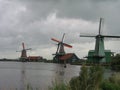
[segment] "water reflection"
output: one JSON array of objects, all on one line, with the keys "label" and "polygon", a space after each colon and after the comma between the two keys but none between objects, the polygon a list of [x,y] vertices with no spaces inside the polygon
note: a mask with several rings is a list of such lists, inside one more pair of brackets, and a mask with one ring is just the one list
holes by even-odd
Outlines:
[{"label": "water reflection", "polygon": [[20,90],[26,90],[27,84],[26,80],[27,82],[26,77],[26,73],[25,62],[20,63],[22,64],[21,67],[22,65],[21,70],[21,83]]},{"label": "water reflection", "polygon": [[56,78],[55,76],[56,81],[60,83],[64,82],[65,69],[63,64],[58,64],[56,68]]},{"label": "water reflection", "polygon": [[[36,88],[39,88],[39,90],[46,90],[49,88],[47,87],[52,85],[52,81],[57,80],[57,82],[65,82],[70,80],[72,76],[77,76],[79,75],[80,67],[81,66],[67,65],[67,69],[66,67],[65,69],[63,64],[43,63],[39,63],[27,62],[28,63],[24,62],[25,63],[21,62],[0,62],[0,89],[2,90],[6,89],[4,90],[10,90],[11,86],[13,89],[11,90],[15,90],[16,87],[17,89],[18,90],[27,90],[28,86],[29,84],[29,88],[33,87],[33,90],[36,90]],[[8,88],[10,89],[7,89]]]}]

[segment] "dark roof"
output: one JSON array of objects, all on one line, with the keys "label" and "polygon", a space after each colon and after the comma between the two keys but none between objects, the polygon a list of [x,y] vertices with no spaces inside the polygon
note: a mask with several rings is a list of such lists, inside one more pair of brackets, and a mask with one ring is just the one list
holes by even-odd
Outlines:
[{"label": "dark roof", "polygon": [[65,60],[69,59],[74,55],[76,54],[73,53],[68,53],[60,57],[61,60]]}]

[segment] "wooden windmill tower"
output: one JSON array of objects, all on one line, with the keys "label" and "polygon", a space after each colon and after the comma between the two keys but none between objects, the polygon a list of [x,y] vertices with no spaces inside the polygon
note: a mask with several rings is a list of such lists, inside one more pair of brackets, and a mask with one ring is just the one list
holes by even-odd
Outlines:
[{"label": "wooden windmill tower", "polygon": [[22,44],[22,48],[24,48],[20,51],[15,51],[17,52],[21,52],[21,55],[20,60],[25,61],[27,58],[27,50],[31,50],[31,48],[25,49],[25,46],[23,42]]},{"label": "wooden windmill tower", "polygon": [[57,46],[57,50],[55,54],[52,54],[56,56],[53,57],[53,61],[56,63],[61,63],[62,61],[60,59],[61,56],[65,55],[64,45],[65,46],[69,48],[72,48],[72,46],[63,42],[65,34],[66,33],[64,33],[61,41],[54,38],[52,38],[50,39],[58,43]]},{"label": "wooden windmill tower", "polygon": [[104,35],[101,34],[101,28],[102,20],[104,19],[100,18],[99,27],[99,31],[98,35],[94,36],[84,35],[80,35],[80,37],[94,37],[96,39],[95,46],[95,50],[94,50],[92,55],[89,55],[89,53],[87,58],[92,58],[90,59],[94,61],[93,62],[97,63],[102,62],[106,62],[106,57],[105,59],[106,55],[104,45],[104,38],[120,38],[120,36],[116,36]]}]

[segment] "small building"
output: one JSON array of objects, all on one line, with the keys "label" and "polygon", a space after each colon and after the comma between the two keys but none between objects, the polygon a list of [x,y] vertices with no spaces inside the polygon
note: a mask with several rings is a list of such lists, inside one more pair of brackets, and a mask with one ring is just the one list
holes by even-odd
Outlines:
[{"label": "small building", "polygon": [[26,58],[29,59],[27,60],[33,62],[36,61],[42,61],[43,59],[43,57],[39,56],[30,56]]},{"label": "small building", "polygon": [[80,59],[77,57],[78,56],[74,54],[76,53],[68,53],[60,57],[61,62],[62,61],[66,60],[66,63],[70,63],[79,62]]}]

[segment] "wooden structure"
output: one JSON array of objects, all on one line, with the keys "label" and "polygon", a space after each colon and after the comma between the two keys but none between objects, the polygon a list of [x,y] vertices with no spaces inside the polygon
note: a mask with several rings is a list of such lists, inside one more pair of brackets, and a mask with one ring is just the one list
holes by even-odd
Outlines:
[{"label": "wooden structure", "polygon": [[[110,35],[103,35],[101,34],[101,25],[102,25],[102,20],[104,19],[100,18],[100,23],[99,23],[99,32],[98,35],[95,36],[94,35],[80,35],[80,37],[94,37],[96,39],[96,43],[95,43],[95,50],[93,51],[94,53],[91,56],[90,53],[88,53],[88,56],[86,57],[91,60],[91,62],[95,62],[95,63],[102,63],[103,62],[103,63],[106,63],[107,62],[107,57],[110,57],[110,54],[109,54],[109,56],[106,56],[105,52],[106,52],[105,48],[104,48],[104,38],[120,38],[120,36],[110,36]],[[110,49],[108,53],[111,53]],[[91,52],[90,50],[89,52]],[[106,58],[105,58],[106,57]]]}]

